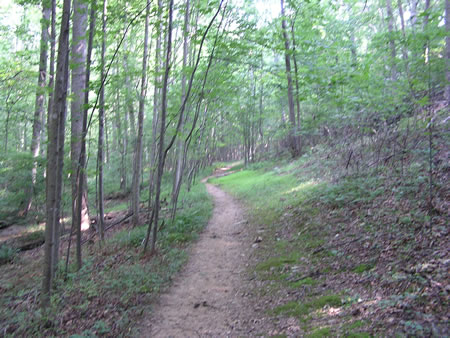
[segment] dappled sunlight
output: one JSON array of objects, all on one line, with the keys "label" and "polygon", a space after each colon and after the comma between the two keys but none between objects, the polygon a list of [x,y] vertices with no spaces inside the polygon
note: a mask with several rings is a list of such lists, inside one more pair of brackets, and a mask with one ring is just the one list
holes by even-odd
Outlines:
[{"label": "dappled sunlight", "polygon": [[322,182],[317,180],[315,180],[313,179],[306,182],[303,182],[295,187],[292,188],[282,193],[285,194],[289,194],[295,192],[309,191],[310,189]]},{"label": "dappled sunlight", "polygon": [[320,314],[325,315],[331,317],[337,316],[341,314],[342,314],[343,310],[342,307],[325,307],[317,312]]}]

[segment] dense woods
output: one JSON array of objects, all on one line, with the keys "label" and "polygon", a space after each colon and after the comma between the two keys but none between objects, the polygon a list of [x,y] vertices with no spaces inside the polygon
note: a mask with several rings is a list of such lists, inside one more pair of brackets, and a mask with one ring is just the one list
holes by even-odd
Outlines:
[{"label": "dense woods", "polygon": [[[45,246],[36,259],[30,294],[34,310],[42,309],[37,326],[50,334],[66,334],[72,330],[58,332],[51,316],[59,290],[73,286],[78,275],[101,268],[117,255],[107,241],[116,224],[129,222],[133,256],[174,269],[165,259],[182,241],[165,232],[176,228],[178,235],[198,231],[210,215],[195,203],[210,206],[197,185],[198,179],[206,176],[214,163],[243,160],[243,167],[257,168],[263,161],[294,160],[319,155],[314,177],[332,182],[353,178],[383,177],[394,190],[415,196],[414,204],[427,215],[416,226],[420,232],[442,222],[448,211],[450,64],[450,0],[307,0],[235,0],[146,0],[7,0],[0,7],[0,229],[34,226],[30,242]],[[5,334],[31,334],[33,330],[2,313]],[[13,264],[20,246],[8,241],[0,243],[1,263]],[[101,264],[91,256],[93,243],[103,251]],[[123,332],[125,324],[111,333]],[[200,224],[190,228],[189,221]]]}]

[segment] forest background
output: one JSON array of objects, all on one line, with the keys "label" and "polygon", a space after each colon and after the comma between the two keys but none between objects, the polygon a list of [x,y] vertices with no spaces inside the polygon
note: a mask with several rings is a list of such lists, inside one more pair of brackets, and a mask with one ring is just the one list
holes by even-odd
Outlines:
[{"label": "forest background", "polygon": [[[28,229],[23,239],[1,243],[1,261],[10,264],[21,250],[45,244],[44,260],[38,264],[44,276],[38,294],[43,309],[51,305],[53,292],[69,275],[83,268],[83,244],[97,236],[104,243],[106,229],[127,221],[136,231],[135,247],[151,255],[158,251],[158,234],[162,235],[160,247],[182,241],[193,223],[203,224],[209,212],[187,214],[197,199],[199,211],[210,202],[195,181],[209,172],[213,163],[243,159],[244,168],[282,159],[316,159],[316,176],[333,184],[350,179],[373,179],[401,200],[415,197],[408,205],[408,218],[398,218],[419,232],[434,231],[449,209],[448,168],[448,104],[450,97],[449,1],[384,0],[274,1],[144,1],[23,0],[2,2],[0,6],[0,198],[0,227],[22,226]],[[375,188],[374,198],[386,192]],[[176,235],[163,232],[177,229]],[[122,212],[112,219],[111,212]],[[18,329],[18,323],[8,326]]]}]

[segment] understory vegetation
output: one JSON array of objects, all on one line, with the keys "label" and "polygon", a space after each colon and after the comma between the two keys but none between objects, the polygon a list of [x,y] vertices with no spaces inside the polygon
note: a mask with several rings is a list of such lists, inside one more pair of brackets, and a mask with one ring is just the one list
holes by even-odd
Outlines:
[{"label": "understory vegetation", "polygon": [[[186,249],[208,222],[212,209],[212,202],[203,184],[199,183],[194,185],[189,193],[182,191],[180,197],[181,203],[179,212],[173,222],[169,220],[160,230],[160,238],[157,256],[142,255],[142,245],[147,229],[145,225],[135,227],[128,221],[116,225],[117,229],[111,228],[104,243],[100,242],[93,232],[84,235],[85,264],[81,270],[77,272],[75,263],[70,263],[66,271],[65,266],[68,237],[64,236],[62,240],[62,259],[58,274],[55,280],[55,290],[51,300],[51,307],[45,312],[40,309],[39,298],[42,260],[39,248],[18,256],[2,245],[0,259],[6,256],[14,263],[1,266],[0,289],[2,296],[0,300],[0,323],[3,335],[26,336],[64,336],[76,334],[83,337],[102,336],[127,336],[136,334],[140,328],[136,323],[148,312],[162,290],[166,288],[187,259]],[[106,214],[111,221],[120,220],[127,210],[127,203],[119,203],[117,209]],[[70,262],[74,261],[74,255],[70,256]],[[163,196],[169,193],[166,189]]]},{"label": "understory vegetation", "polygon": [[199,179],[223,175],[215,181],[248,206],[254,253],[249,287],[261,318],[271,317],[272,327],[260,335],[329,336],[448,336],[449,267],[450,153],[450,0],[57,0],[0,0],[0,286],[0,336],[126,336],[138,334],[140,318],[148,317],[155,300],[187,259],[187,249],[206,224],[214,206]]},{"label": "understory vegetation", "polygon": [[[449,167],[445,152],[434,151],[431,172],[429,167],[426,131],[406,134],[408,121],[402,119],[398,124],[372,139],[358,142],[354,133],[347,133],[348,138],[342,138],[318,145],[295,161],[288,158],[269,160],[251,165],[245,170],[212,181],[230,192],[249,206],[250,223],[254,224],[256,257],[251,272],[255,276],[253,294],[256,308],[260,308],[274,320],[271,335],[294,335],[320,337],[344,335],[349,337],[390,336],[445,336],[448,331],[447,313],[448,303],[448,234]],[[443,125],[438,123],[443,128],[435,130],[434,149],[442,149],[449,141]],[[359,160],[351,159],[346,143],[359,144],[352,150]],[[403,148],[394,149],[392,137],[403,140]],[[297,327],[287,320],[293,317],[298,320]],[[430,206],[430,192],[434,200]]]}]

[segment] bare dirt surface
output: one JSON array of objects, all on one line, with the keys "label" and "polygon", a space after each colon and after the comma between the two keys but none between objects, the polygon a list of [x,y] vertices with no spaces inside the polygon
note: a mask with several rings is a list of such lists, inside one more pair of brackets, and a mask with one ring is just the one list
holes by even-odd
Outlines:
[{"label": "bare dirt surface", "polygon": [[151,317],[147,319],[141,331],[141,336],[150,337],[183,337],[226,336],[249,335],[249,320],[252,316],[246,302],[242,287],[249,282],[245,275],[246,264],[251,245],[245,232],[246,222],[242,208],[230,196],[220,189],[210,184],[206,184],[207,190],[213,197],[215,205],[212,218],[197,242],[193,245],[188,263],[169,290],[161,296],[159,303]]}]

